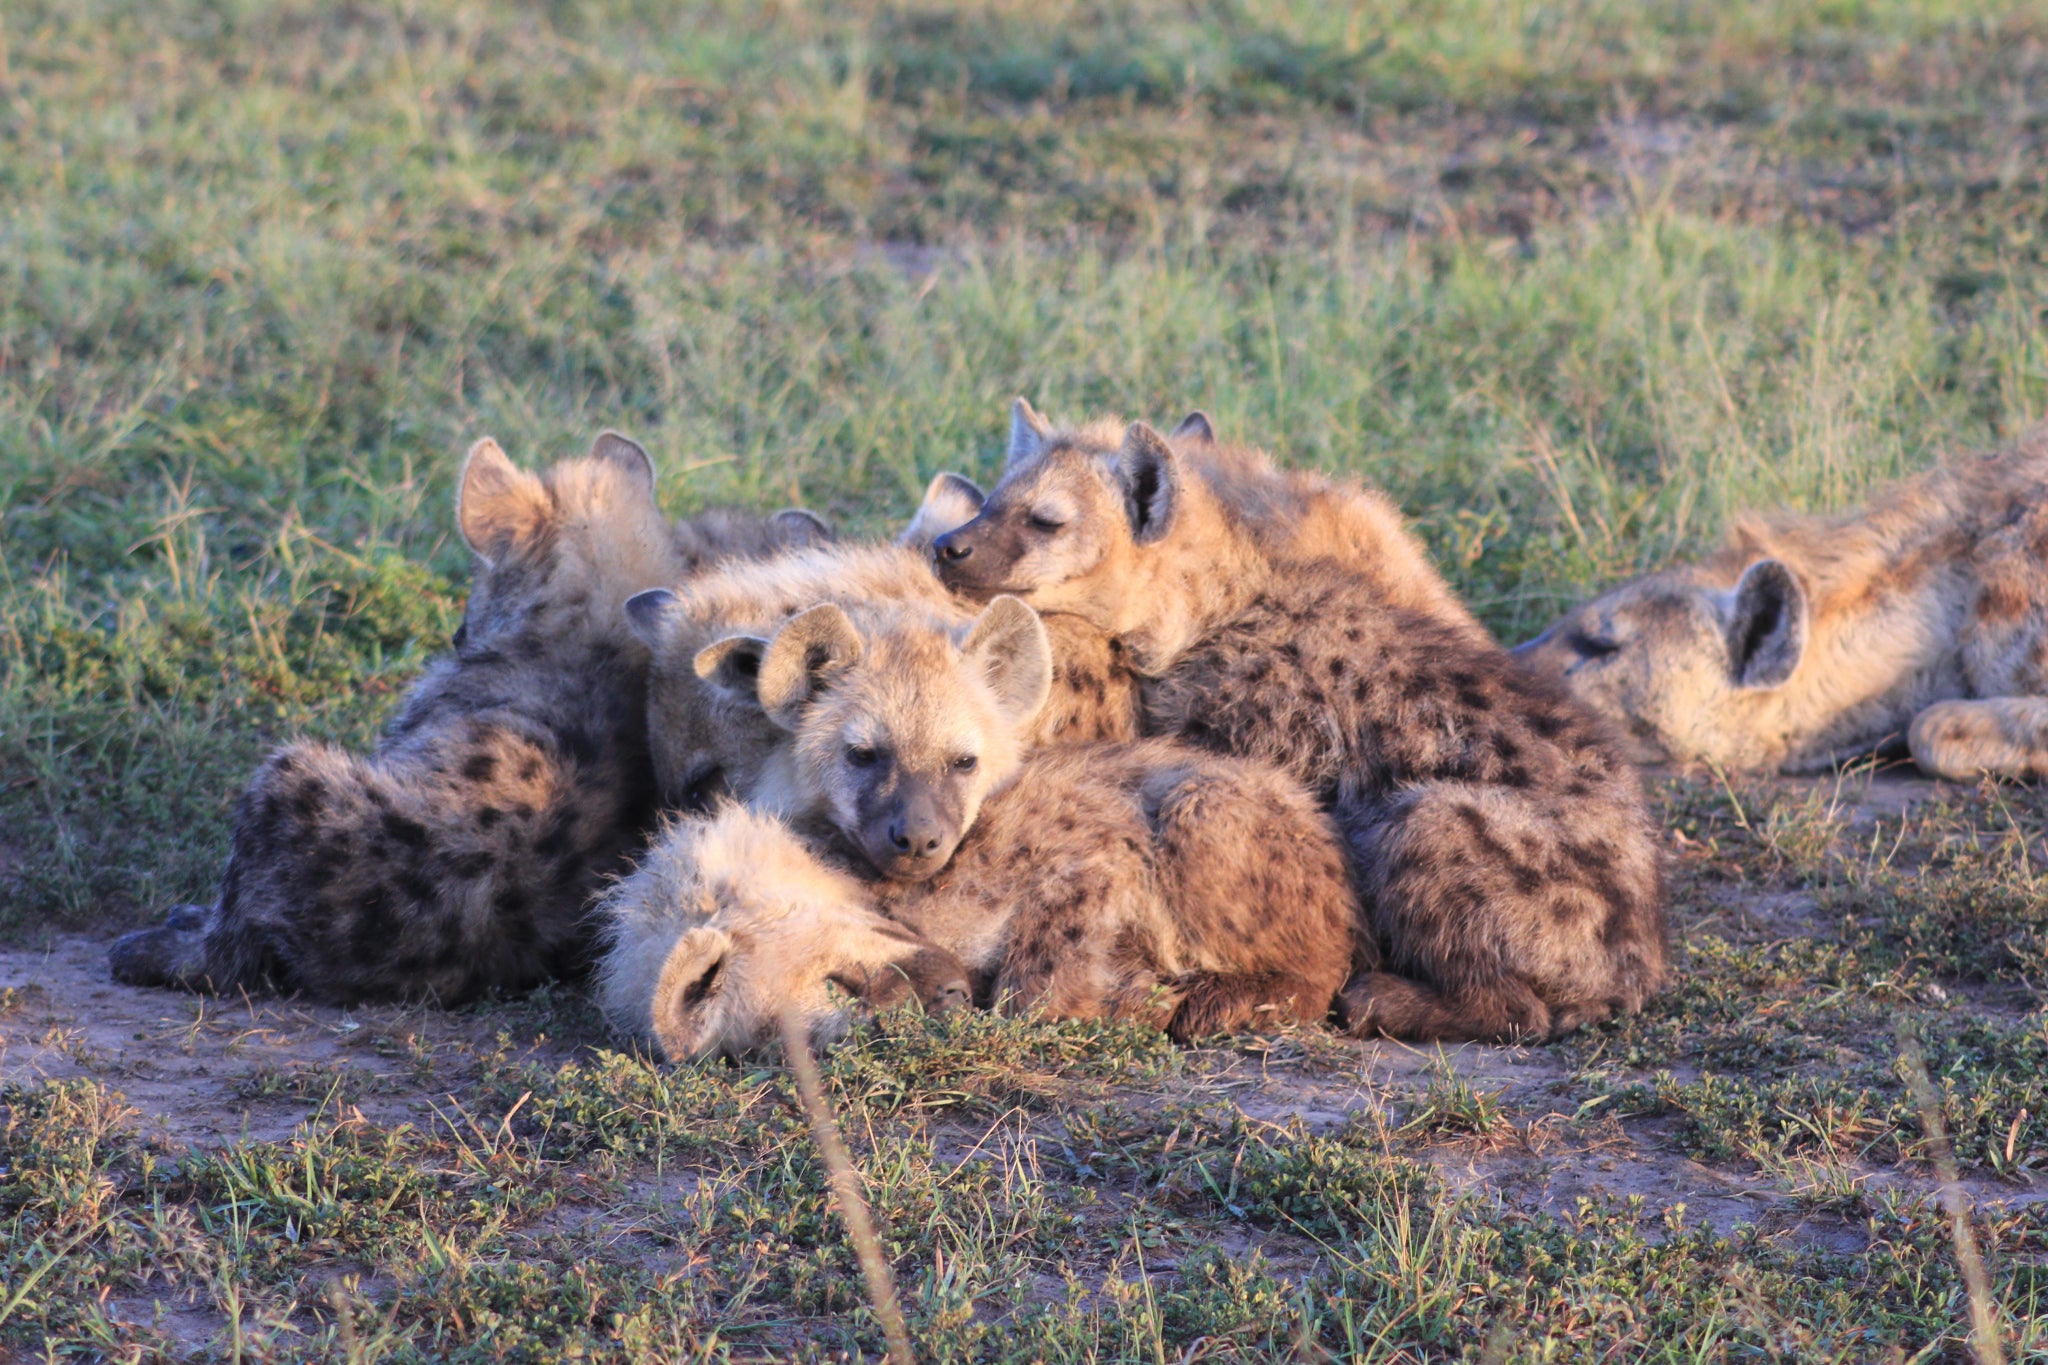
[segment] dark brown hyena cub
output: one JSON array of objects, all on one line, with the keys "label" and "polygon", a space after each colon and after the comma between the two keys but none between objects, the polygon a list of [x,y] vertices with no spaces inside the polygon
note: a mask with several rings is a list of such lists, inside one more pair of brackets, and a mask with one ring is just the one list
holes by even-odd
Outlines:
[{"label": "dark brown hyena cub", "polygon": [[588,951],[585,901],[645,838],[655,812],[654,785],[645,736],[647,651],[624,625],[624,599],[712,561],[815,540],[823,528],[806,513],[765,519],[718,513],[676,526],[659,513],[650,458],[631,440],[605,432],[586,457],[564,461],[538,477],[516,468],[492,440],[474,446],[461,473],[457,521],[479,564],[453,655],[434,663],[414,687],[374,753],[365,757],[307,740],[286,745],[260,767],[235,810],[232,847],[215,907],[177,910],[164,925],[122,937],[109,953],[114,976],[122,982],[224,991],[268,986],[338,1001],[414,994],[454,1001],[491,988],[516,989],[580,967]]},{"label": "dark brown hyena cub", "polygon": [[1391,515],[1377,529],[1348,514],[1335,520],[1356,528],[1341,553],[1306,553],[1286,524],[1312,521],[1319,501],[1356,508],[1356,488],[1280,474],[1257,452],[1219,446],[1196,418],[1169,440],[1143,425],[1053,431],[1019,400],[1008,468],[977,519],[933,542],[941,577],[963,593],[1016,593],[1041,609],[1075,613],[1121,638],[1144,675],[1147,730],[1280,766],[1325,801],[1350,845],[1368,933],[1385,959],[1383,969],[1362,971],[1343,992],[1350,1028],[1418,1039],[1545,1037],[1641,1004],[1662,982],[1666,956],[1660,868],[1653,832],[1634,771],[1595,718],[1483,637]]}]

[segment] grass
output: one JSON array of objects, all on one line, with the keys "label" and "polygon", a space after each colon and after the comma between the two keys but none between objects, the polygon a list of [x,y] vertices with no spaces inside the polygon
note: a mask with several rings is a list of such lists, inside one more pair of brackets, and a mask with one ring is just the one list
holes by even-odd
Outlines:
[{"label": "grass", "polygon": [[[1744,506],[1838,507],[1939,452],[1992,445],[2048,412],[2048,19],[2026,7],[1870,1],[1805,5],[1506,1],[904,4],[23,3],[0,18],[0,937],[28,952],[210,894],[239,782],[267,745],[293,732],[364,744],[458,615],[467,565],[448,513],[457,451],[486,431],[537,463],[619,425],[655,451],[668,505],[806,503],[858,534],[892,526],[935,470],[993,471],[1008,397],[1171,420],[1192,405],[1297,461],[1364,475],[1393,492],[1490,625],[1514,637],[1593,584],[1706,544]],[[1178,1053],[1143,1035],[978,1020],[890,1025],[826,1062],[825,1086],[875,1211],[917,1350],[930,1359],[1968,1359],[1972,1320],[1908,1058],[1919,1054],[1974,1215],[2008,1359],[2042,1358],[2048,1231],[2032,1192],[2048,1159],[2044,803],[2038,792],[1913,788],[1850,774],[1838,787],[1676,781],[1659,793],[1674,839],[1682,979],[1652,1011],[1549,1048],[1425,1062],[1303,1034],[1248,1051]],[[879,1355],[884,1348],[788,1075],[776,1068],[660,1070],[608,1051],[574,991],[490,1005],[452,1019],[193,1009],[139,1040],[98,1035],[85,1005],[29,989],[0,996],[0,1065],[0,1349],[57,1355],[509,1359]],[[144,1059],[216,1058],[193,1094],[230,1122],[169,1130],[119,1096],[150,1082]]]}]

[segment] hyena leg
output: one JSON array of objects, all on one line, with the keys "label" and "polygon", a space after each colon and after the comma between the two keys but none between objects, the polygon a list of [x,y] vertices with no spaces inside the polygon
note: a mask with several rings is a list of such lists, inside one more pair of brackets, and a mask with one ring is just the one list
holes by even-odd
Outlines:
[{"label": "hyena leg", "polygon": [[1227,1033],[1268,1029],[1290,1024],[1313,1024],[1322,1022],[1328,1012],[1328,986],[1296,974],[1277,972],[1242,974],[1196,972],[1180,978],[1181,1002],[1166,1030],[1178,1042]]},{"label": "hyena leg", "polygon": [[1344,991],[1344,1014],[1351,1031],[1429,1040],[1543,1037],[1609,1013],[1638,1007],[1661,983],[1666,958],[1660,870],[1653,836],[1632,801],[1606,799],[1596,790],[1570,801],[1557,794],[1476,784],[1438,783],[1417,786],[1381,803],[1340,804],[1336,815],[1349,843],[1370,930],[1384,954],[1384,970],[1360,974]]},{"label": "hyena leg", "polygon": [[1340,994],[1338,1012],[1345,1031],[1355,1037],[1382,1036],[1412,1041],[1505,1041],[1548,1038],[1554,1027],[1550,1010],[1524,982],[1509,976],[1452,993],[1413,979],[1382,972],[1365,972],[1354,978]]},{"label": "hyena leg", "polygon": [[1909,748],[1918,767],[1929,775],[1971,782],[1986,774],[2007,778],[2033,778],[2048,776],[2048,697],[2011,696],[1974,700],[1954,700],[1935,703],[1916,715],[1908,731]]}]

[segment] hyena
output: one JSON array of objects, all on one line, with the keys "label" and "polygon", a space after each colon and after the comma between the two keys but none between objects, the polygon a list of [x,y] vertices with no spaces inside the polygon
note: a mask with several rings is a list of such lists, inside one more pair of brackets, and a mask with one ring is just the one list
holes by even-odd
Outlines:
[{"label": "hyena", "polygon": [[752,794],[830,857],[864,873],[871,904],[968,965],[980,999],[1013,1011],[1146,1020],[1183,1039],[1260,1024],[1322,1021],[1358,954],[1353,901],[1337,833],[1300,788],[1273,770],[1160,740],[1027,749],[1026,732],[1049,687],[1051,652],[1037,615],[1015,599],[998,598],[965,631],[911,613],[821,605],[794,618],[773,637],[725,644],[754,655],[762,710],[793,736],[785,765]]},{"label": "hyena", "polygon": [[1838,517],[1741,518],[1722,549],[1701,562],[1639,577],[1575,609],[1517,652],[1559,677],[1579,700],[1623,729],[1638,761],[1703,762],[1735,770],[1816,771],[1868,754],[1904,749],[1929,774],[1959,778],[2048,776],[2048,427],[2000,453],[1951,461],[1886,489],[1864,510]]},{"label": "hyena", "polygon": [[[1148,730],[1280,767],[1329,807],[1349,847],[1367,935],[1385,960],[1346,986],[1341,1006],[1352,1031],[1419,1039],[1546,1037],[1642,1004],[1665,976],[1666,937],[1657,846],[1636,776],[1598,720],[1489,642],[1463,611],[1438,611],[1448,587],[1393,579],[1436,574],[1395,523],[1402,545],[1347,544],[1320,554],[1263,519],[1283,498],[1261,493],[1256,453],[1234,449],[1227,474],[1211,479],[1212,440],[1169,439],[1142,424],[1049,430],[1019,400],[1006,472],[977,519],[933,542],[941,578],[968,595],[1018,594],[1033,605],[1079,615],[1120,638],[1143,677]],[[1274,472],[1299,497],[1314,485]]]},{"label": "hyena", "polygon": [[164,925],[123,937],[109,954],[117,980],[223,991],[268,985],[338,1002],[409,994],[455,1001],[489,988],[518,988],[576,968],[588,952],[582,912],[589,896],[645,838],[656,806],[645,734],[647,653],[623,623],[622,604],[633,592],[686,575],[694,566],[814,540],[821,526],[805,512],[765,519],[720,512],[674,526],[657,509],[653,465],[639,445],[608,431],[582,456],[537,475],[518,469],[490,439],[472,447],[459,478],[458,527],[477,558],[476,578],[450,655],[428,667],[368,757],[307,740],[289,744],[264,761],[239,802],[217,904],[177,910]]},{"label": "hyena", "polygon": [[604,1011],[620,1030],[656,1046],[674,1062],[758,1051],[773,1043],[785,1017],[792,1018],[816,1047],[828,1046],[846,1032],[847,1014],[834,988],[876,1009],[915,999],[930,1011],[966,1006],[972,998],[967,970],[958,960],[881,913],[858,878],[817,858],[787,825],[773,816],[725,802],[711,817],[674,820],[632,874],[614,885],[596,907],[606,939],[596,991]]},{"label": "hyena", "polygon": [[[939,475],[905,536],[895,545],[828,545],[698,576],[683,586],[645,591],[626,603],[631,626],[651,651],[650,731],[662,800],[673,809],[702,812],[723,795],[749,789],[788,737],[760,712],[751,654],[707,649],[724,638],[768,635],[798,612],[820,603],[899,604],[963,626],[977,610],[948,592],[933,573],[927,555],[930,537],[972,518],[980,503],[980,490],[959,475]],[[1136,738],[1139,715],[1137,683],[1118,642],[1078,617],[1049,617],[1044,624],[1053,645],[1054,669],[1050,696],[1030,726],[1030,743],[1077,743]]]}]

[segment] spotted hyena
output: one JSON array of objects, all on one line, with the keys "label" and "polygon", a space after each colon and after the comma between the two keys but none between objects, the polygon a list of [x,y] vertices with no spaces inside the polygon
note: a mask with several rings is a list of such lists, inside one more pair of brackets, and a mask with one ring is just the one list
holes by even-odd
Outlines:
[{"label": "spotted hyena", "polygon": [[[1050,429],[1019,400],[1006,472],[977,519],[933,542],[941,577],[969,595],[1019,594],[1034,605],[1081,616],[1121,639],[1142,675],[1149,730],[1279,767],[1325,802],[1347,841],[1364,911],[1363,929],[1385,960],[1347,985],[1342,1005],[1352,1030],[1423,1039],[1549,1036],[1643,1003],[1665,974],[1666,936],[1656,843],[1635,774],[1597,719],[1490,643],[1462,609],[1442,609],[1449,592],[1399,524],[1381,517],[1373,534],[1319,543],[1286,530],[1320,496],[1310,475],[1258,472],[1265,457],[1241,446],[1222,453],[1206,427],[1168,439],[1142,424]],[[1364,532],[1359,490],[1329,482],[1333,522]]]},{"label": "spotted hyena", "polygon": [[862,881],[820,859],[787,825],[774,816],[725,802],[710,817],[683,817],[672,823],[632,875],[615,884],[596,907],[606,941],[598,977],[598,1000],[615,1026],[678,1061],[761,1050],[773,1043],[787,1018],[818,1047],[835,1042],[848,1028],[847,997],[881,1008],[914,998],[931,1010],[967,1005],[971,994],[967,970],[956,958],[879,912]]},{"label": "spotted hyena", "polygon": [[110,952],[117,980],[225,991],[269,985],[337,1001],[413,994],[454,1001],[488,988],[517,988],[577,967],[588,951],[582,911],[589,896],[645,838],[656,806],[645,734],[647,651],[623,625],[623,602],[633,593],[709,563],[815,540],[821,528],[806,512],[766,519],[719,512],[677,526],[659,513],[650,458],[631,440],[605,432],[587,454],[537,475],[520,470],[488,439],[471,449],[459,481],[458,526],[477,557],[476,577],[452,654],[428,667],[370,756],[304,740],[287,745],[263,762],[240,801],[217,904],[175,911],[166,924],[119,939]]},{"label": "spotted hyena", "polygon": [[1812,771],[1875,752],[1906,750],[1931,775],[2048,776],[2048,428],[1999,454],[1953,461],[1889,488],[1863,511],[1837,517],[1744,518],[1717,554],[1629,582],[1573,610],[1518,651],[1623,730],[1639,761],[1706,762],[1725,769]]},{"label": "spotted hyena", "polygon": [[[978,998],[1016,1012],[1151,1021],[1180,1039],[1271,1023],[1322,1021],[1361,948],[1337,833],[1298,786],[1272,770],[1163,741],[1025,749],[1021,738],[1049,685],[1050,652],[1036,615],[1017,601],[999,598],[965,631],[913,615],[822,605],[791,620],[771,641],[749,640],[764,713],[794,734],[787,768],[754,794],[817,849],[821,861],[858,872],[864,900],[972,970]],[[903,951],[887,945],[879,969]]]},{"label": "spotted hyena", "polygon": [[[773,755],[787,745],[787,734],[767,720],[758,704],[751,654],[710,648],[720,641],[744,636],[765,637],[798,612],[821,603],[903,605],[959,626],[971,621],[978,609],[947,591],[930,569],[929,538],[973,517],[981,491],[960,475],[940,475],[908,531],[893,545],[830,545],[704,574],[677,588],[648,590],[626,604],[632,626],[651,651],[650,730],[662,799],[673,809],[702,812],[723,795],[749,790]],[[1050,694],[1026,736],[1032,744],[1092,742],[1136,738],[1138,727],[1138,685],[1118,642],[1078,617],[1054,616],[1043,622],[1053,646],[1054,668]]]}]

